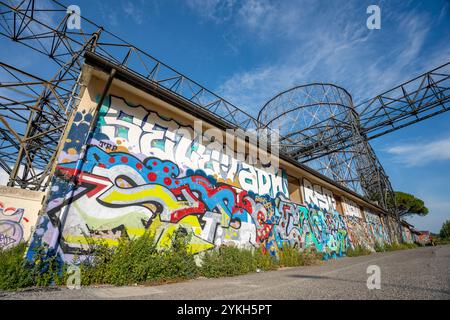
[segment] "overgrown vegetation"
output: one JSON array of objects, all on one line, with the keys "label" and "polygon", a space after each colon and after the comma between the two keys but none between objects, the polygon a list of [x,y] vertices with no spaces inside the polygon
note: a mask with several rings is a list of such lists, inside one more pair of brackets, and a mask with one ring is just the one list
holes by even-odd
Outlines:
[{"label": "overgrown vegetation", "polygon": [[195,263],[193,255],[188,252],[187,244],[190,236],[182,232],[175,232],[172,237],[172,245],[170,249],[159,251],[157,250],[153,236],[147,233],[137,239],[131,240],[121,239],[118,246],[113,248],[109,247],[105,244],[95,244],[95,255],[80,264],[81,277],[82,285],[101,284],[126,285],[140,283],[156,283],[166,281],[195,278],[198,274],[198,269]]},{"label": "overgrown vegetation", "polygon": [[233,276],[253,272],[258,269],[265,271],[275,270],[281,267],[285,267],[302,266],[318,264],[322,259],[322,254],[316,252],[312,250],[306,250],[301,252],[296,248],[289,247],[287,246],[280,250],[277,258],[271,256],[267,253],[257,250],[240,249],[232,246],[221,246],[218,250],[207,252],[202,260],[202,265],[200,269],[200,275],[207,277],[214,277]]},{"label": "overgrown vegetation", "polygon": [[439,236],[441,239],[445,239],[450,240],[450,220],[446,220],[443,224],[440,231]]},{"label": "overgrown vegetation", "polygon": [[3,251],[4,250],[0,249],[0,289],[4,290],[9,289],[15,289],[24,287],[32,285],[32,280],[30,270],[24,265],[23,256],[26,246],[25,244],[20,244],[11,249]]},{"label": "overgrown vegetation", "polygon": [[372,253],[372,251],[367,248],[363,246],[358,245],[353,248],[348,249],[347,252],[347,256],[350,257],[360,256],[364,255],[368,255]]},{"label": "overgrown vegetation", "polygon": [[[152,235],[148,234],[133,240],[121,239],[117,247],[109,247],[104,243],[89,243],[93,253],[82,261],[76,261],[80,267],[82,285],[106,284],[115,285],[150,284],[162,283],[195,278],[201,276],[210,278],[215,277],[235,276],[259,270],[265,271],[274,270],[284,267],[304,266],[318,264],[322,259],[322,254],[312,250],[305,250],[301,252],[296,248],[287,246],[281,249],[276,258],[259,250],[242,249],[231,246],[222,246],[216,250],[203,253],[201,265],[197,264],[193,254],[189,251],[190,235],[181,230],[174,233],[171,240],[172,246],[163,250],[158,250]],[[15,290],[21,288],[37,286],[61,285],[66,283],[68,277],[67,266],[58,261],[57,255],[53,254],[45,247],[38,249],[35,256],[35,263],[31,264],[24,257],[27,244],[23,243],[6,251],[0,250],[0,290]],[[413,244],[394,244],[377,245],[376,252],[389,251],[413,248],[417,246]],[[370,254],[370,250],[364,247],[358,246],[347,251],[347,256],[351,257]]]},{"label": "overgrown vegetation", "polygon": [[[189,251],[188,245],[190,235],[180,232],[175,232],[171,240],[172,246],[165,250],[157,250],[153,236],[148,234],[133,240],[120,239],[118,247],[109,247],[104,243],[89,243],[94,253],[83,261],[76,259],[80,267],[82,285],[94,285],[105,284],[116,285],[151,284],[189,279],[203,276],[208,278],[240,275],[259,270],[266,271],[275,270],[281,267],[310,265],[317,264],[322,258],[322,254],[309,250],[302,252],[295,248],[284,247],[277,258],[258,250],[241,249],[231,246],[223,246],[216,250],[207,252],[203,255],[201,265],[197,265],[193,255]],[[22,244],[6,251],[0,251],[0,290],[13,290],[26,287],[56,285],[64,284],[68,277],[67,268],[57,268],[61,265],[57,260],[55,255],[49,258],[45,255],[46,247],[36,251],[36,264],[30,265],[24,257],[26,245]]]},{"label": "overgrown vegetation", "polygon": [[253,272],[257,269],[268,270],[273,270],[277,268],[275,260],[267,254],[263,254],[262,252],[236,248],[231,246],[222,246],[217,250],[208,252],[204,255],[200,269],[200,274],[205,277],[214,277],[233,276]]},{"label": "overgrown vegetation", "polygon": [[434,239],[434,241],[435,245],[443,245],[450,244],[450,238],[444,238],[438,237]]},{"label": "overgrown vegetation", "polygon": [[279,253],[279,262],[278,260],[279,265],[283,267],[306,266],[318,264],[322,259],[322,254],[312,249],[307,249],[301,252],[297,249],[289,246],[285,246]]},{"label": "overgrown vegetation", "polygon": [[377,244],[375,247],[375,251],[380,252],[386,252],[400,250],[410,249],[418,247],[418,245],[414,243],[399,243],[395,242],[391,244],[387,243],[385,243],[381,245],[377,243]]},{"label": "overgrown vegetation", "polygon": [[24,242],[12,248],[7,250],[0,249],[0,290],[11,290],[33,286],[47,286],[53,284],[59,285],[65,282],[65,269],[60,267],[62,265],[56,261],[56,256],[44,254],[46,248],[40,249],[36,254],[36,259],[34,264],[30,264],[24,257],[25,251],[27,246]]}]

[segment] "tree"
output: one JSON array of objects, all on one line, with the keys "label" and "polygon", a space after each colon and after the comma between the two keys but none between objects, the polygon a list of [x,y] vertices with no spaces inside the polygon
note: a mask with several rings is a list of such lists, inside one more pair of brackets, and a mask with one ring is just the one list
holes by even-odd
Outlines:
[{"label": "tree", "polygon": [[446,220],[443,224],[441,229],[440,232],[440,237],[443,238],[450,238],[450,220]]},{"label": "tree", "polygon": [[[410,194],[398,191],[395,191],[395,197],[397,208],[400,216],[406,216],[416,214],[422,216],[426,216],[430,210],[425,206],[424,201]],[[389,204],[390,209],[394,207],[394,206],[391,200]]]}]

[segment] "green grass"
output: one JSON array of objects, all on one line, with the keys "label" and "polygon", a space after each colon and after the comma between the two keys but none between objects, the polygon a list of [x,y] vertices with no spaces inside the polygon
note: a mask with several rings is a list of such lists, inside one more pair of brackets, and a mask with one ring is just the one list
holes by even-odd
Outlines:
[{"label": "green grass", "polygon": [[450,244],[450,238],[438,238],[440,237],[434,239],[435,246],[436,245],[443,245]]},{"label": "green grass", "polygon": [[82,285],[100,284],[127,285],[139,283],[156,283],[165,281],[195,278],[198,274],[198,268],[195,262],[193,255],[188,252],[187,246],[189,236],[181,233],[174,233],[172,241],[172,248],[158,252],[154,239],[149,233],[143,236],[133,240],[121,240],[119,246],[112,248],[105,245],[96,245],[95,253],[89,261],[85,261],[81,263],[81,281]]},{"label": "green grass", "polygon": [[420,246],[414,243],[399,243],[395,242],[391,244],[387,243],[381,244],[383,245],[378,244],[375,246],[375,250],[378,252],[385,252],[401,250],[411,249],[419,247]]},{"label": "green grass", "polygon": [[304,266],[315,265],[319,263],[322,259],[323,255],[313,250],[308,249],[301,252],[296,248],[286,246],[281,250],[279,252],[279,260],[278,262],[280,266],[285,267]]},{"label": "green grass", "polygon": [[365,247],[359,245],[352,248],[348,249],[346,255],[349,257],[353,257],[365,255],[368,255],[372,253],[370,250]]},{"label": "green grass", "polygon": [[260,250],[241,249],[230,246],[223,246],[216,250],[207,252],[202,259],[202,265],[200,269],[200,274],[206,278],[217,277],[234,276],[254,272],[258,269],[264,271],[275,270],[281,267],[285,267],[302,266],[318,264],[322,259],[322,254],[310,250],[306,250],[301,252],[296,248],[289,247],[285,247],[279,251],[278,258],[272,257],[268,253],[264,253]]},{"label": "green grass", "polygon": [[65,282],[65,269],[60,267],[56,260],[56,257],[49,257],[44,254],[46,248],[43,248],[36,253],[36,259],[34,264],[30,264],[24,257],[27,246],[25,242],[7,250],[0,250],[0,290],[16,290],[22,288],[36,286],[47,286],[53,284],[61,284]]}]

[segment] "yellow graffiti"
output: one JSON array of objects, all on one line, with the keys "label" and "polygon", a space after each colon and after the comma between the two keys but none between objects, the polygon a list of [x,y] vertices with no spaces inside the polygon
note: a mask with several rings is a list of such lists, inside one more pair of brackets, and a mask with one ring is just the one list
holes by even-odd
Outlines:
[{"label": "yellow graffiti", "polygon": [[[214,244],[200,238],[199,237],[202,231],[202,229],[197,217],[193,216],[187,216],[180,220],[177,224],[161,221],[159,214],[153,220],[148,230],[152,236],[154,236],[157,244],[157,248],[161,250],[170,248],[174,232],[181,227],[192,233],[192,234],[187,245],[188,249],[193,255],[203,251],[209,250],[214,248]],[[96,244],[102,244],[110,246],[118,246],[121,238],[91,237],[67,235],[64,239],[66,243],[83,245]],[[144,235],[146,230],[143,228],[126,228],[127,233],[131,239]]]},{"label": "yellow graffiti", "polygon": [[200,252],[214,248],[214,244],[211,243],[198,237],[201,233],[202,229],[197,217],[193,216],[187,216],[180,220],[177,224],[161,221],[159,214],[152,222],[149,230],[152,235],[154,235],[157,242],[157,247],[160,249],[170,248],[171,244],[173,233],[181,227],[185,228],[187,230],[192,232],[188,245],[188,249],[191,253],[195,254]]},{"label": "yellow graffiti", "polygon": [[106,218],[98,218],[91,215],[86,212],[81,205],[76,202],[73,205],[74,207],[86,223],[87,227],[88,225],[91,230],[110,230],[122,225],[124,226],[127,233],[130,238],[143,235],[145,231],[142,221],[147,221],[152,215],[152,213],[138,212],[140,211],[134,210],[130,211],[123,215],[114,217]]},{"label": "yellow graffiti", "polygon": [[190,203],[187,201],[180,201],[176,200],[168,190],[162,186],[158,185],[153,185],[146,188],[133,188],[133,192],[130,192],[130,189],[119,189],[117,188],[109,192],[104,196],[100,197],[102,201],[109,204],[113,204],[124,203],[122,204],[138,203],[144,199],[149,199],[149,198],[162,204],[166,207],[171,211],[177,210],[185,208],[190,207]]},{"label": "yellow graffiti", "polygon": [[119,240],[117,239],[92,237],[88,238],[84,236],[76,236],[68,235],[63,237],[66,243],[74,245],[76,244],[83,245],[90,245],[92,244],[97,245],[101,245],[103,244],[109,246],[118,246],[119,244]]}]

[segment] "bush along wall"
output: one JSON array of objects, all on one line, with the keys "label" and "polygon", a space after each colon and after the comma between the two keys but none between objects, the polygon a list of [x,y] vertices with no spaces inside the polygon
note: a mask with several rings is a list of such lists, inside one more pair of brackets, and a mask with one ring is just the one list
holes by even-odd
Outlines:
[{"label": "bush along wall", "polygon": [[[235,276],[247,273],[276,270],[283,267],[310,266],[320,264],[324,259],[324,254],[312,249],[302,250],[286,245],[278,251],[276,257],[260,249],[245,249],[232,246],[222,246],[202,254],[201,259],[197,259],[198,255],[194,254],[189,246],[192,235],[181,229],[172,234],[170,247],[163,249],[158,249],[154,235],[148,232],[142,236],[132,240],[124,238],[120,240],[117,246],[112,247],[105,243],[90,243],[91,253],[79,257],[75,257],[73,263],[79,267],[82,286],[107,284],[119,286],[141,284],[148,285],[159,284],[203,277],[209,278]],[[26,243],[21,244],[7,250],[0,250],[0,290],[15,290],[28,287],[43,287],[53,285],[66,285],[70,275],[69,265],[58,258],[56,254],[48,252],[49,248],[45,246],[39,248],[34,256],[35,260],[31,262],[25,257]],[[416,246],[409,244],[385,244],[379,247],[380,251],[388,251],[408,249]],[[350,257],[369,254],[373,252],[366,248],[358,246],[347,250],[346,254]]]},{"label": "bush along wall", "polygon": [[[234,276],[251,272],[276,270],[280,267],[310,265],[321,262],[322,254],[310,250],[303,252],[287,246],[281,251],[279,257],[275,257],[259,249],[243,249],[231,246],[222,246],[214,250],[204,253],[201,260],[196,259],[189,247],[191,234],[179,230],[173,234],[170,247],[162,250],[158,249],[154,237],[151,233],[146,233],[142,236],[133,240],[121,239],[118,246],[112,247],[105,243],[91,243],[91,254],[81,257],[75,257],[74,264],[80,267],[81,285],[106,284],[116,285],[155,284],[191,279],[201,276],[208,277],[219,277]],[[12,290],[28,287],[39,287],[53,285],[64,285],[69,277],[67,264],[58,259],[57,255],[48,253],[48,247],[39,248],[34,256],[36,260],[31,262],[25,258],[26,245],[24,243],[5,251],[0,251],[0,290]]]}]

